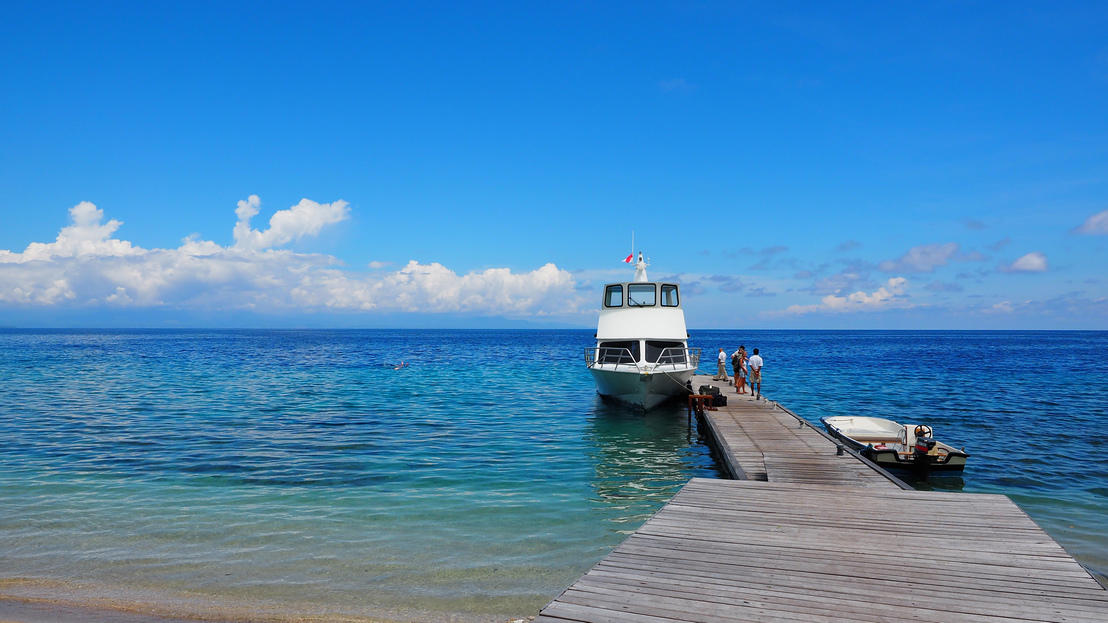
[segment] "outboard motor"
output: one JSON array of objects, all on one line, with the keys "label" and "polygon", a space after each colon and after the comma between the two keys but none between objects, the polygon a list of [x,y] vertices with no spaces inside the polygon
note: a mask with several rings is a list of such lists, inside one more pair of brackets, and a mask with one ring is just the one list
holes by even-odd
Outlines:
[{"label": "outboard motor", "polygon": [[929,454],[931,450],[935,447],[936,441],[930,437],[920,436],[916,438],[915,445],[913,449],[913,464],[915,468],[918,479],[925,482],[929,480],[930,467],[932,462],[935,457]]}]

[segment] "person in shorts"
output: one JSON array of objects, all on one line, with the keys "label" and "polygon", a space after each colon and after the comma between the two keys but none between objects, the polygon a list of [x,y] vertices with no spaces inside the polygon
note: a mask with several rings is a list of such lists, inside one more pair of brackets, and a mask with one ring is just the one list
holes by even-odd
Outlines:
[{"label": "person in shorts", "polygon": [[749,358],[750,376],[750,380],[751,393],[755,395],[755,399],[760,399],[760,395],[762,376],[763,361],[759,354],[759,349],[754,347],[752,356]]},{"label": "person in shorts", "polygon": [[747,359],[745,347],[741,345],[732,355],[732,364],[734,375],[736,389],[736,393],[742,394],[746,393],[746,371]]}]

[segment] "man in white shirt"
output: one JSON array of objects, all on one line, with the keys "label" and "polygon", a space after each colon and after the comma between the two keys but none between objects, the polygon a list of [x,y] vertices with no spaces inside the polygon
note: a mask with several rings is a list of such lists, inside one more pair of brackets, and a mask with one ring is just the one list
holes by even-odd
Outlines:
[{"label": "man in white shirt", "polygon": [[750,385],[753,394],[756,386],[756,392],[755,399],[760,399],[761,379],[761,370],[763,366],[763,361],[759,354],[759,349],[754,347],[752,356],[748,359],[750,371]]},{"label": "man in white shirt", "polygon": [[726,354],[723,348],[720,348],[718,355],[718,368],[717,375],[712,379],[719,381],[728,381],[725,364],[726,360]]}]

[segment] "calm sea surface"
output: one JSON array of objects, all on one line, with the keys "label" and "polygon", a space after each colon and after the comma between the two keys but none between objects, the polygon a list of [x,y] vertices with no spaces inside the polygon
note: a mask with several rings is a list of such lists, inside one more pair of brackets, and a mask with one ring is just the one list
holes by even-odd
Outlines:
[{"label": "calm sea surface", "polygon": [[[593,331],[4,331],[0,337],[0,595],[156,603],[166,612],[365,615],[415,619],[499,619],[533,613],[640,525],[691,477],[720,477],[715,464],[677,406],[644,415],[601,403],[581,359]],[[938,437],[973,454],[964,479],[934,481],[933,488],[1006,493],[1094,573],[1108,570],[1108,333],[693,331],[691,347],[760,347],[766,362],[764,392],[807,418],[858,413],[932,424]]]}]

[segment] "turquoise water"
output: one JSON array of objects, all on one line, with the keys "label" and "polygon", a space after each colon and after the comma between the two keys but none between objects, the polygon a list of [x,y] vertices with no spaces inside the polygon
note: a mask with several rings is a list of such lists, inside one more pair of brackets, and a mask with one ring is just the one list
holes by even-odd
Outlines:
[{"label": "turquoise water", "polygon": [[[592,331],[1,331],[0,341],[0,595],[64,598],[77,603],[157,603],[164,612],[226,616],[246,612],[276,617],[328,613],[424,620],[497,620],[534,613],[650,516],[691,476],[719,477],[715,465],[678,406],[642,415],[600,402],[581,358]],[[1104,437],[1108,430],[1108,333],[692,331],[692,347],[760,347],[766,362],[764,392],[804,416],[864,414],[931,423],[940,439],[966,447],[973,457],[964,478],[933,481],[933,488],[1007,493],[1084,564],[1101,575],[1108,569],[1108,462]],[[412,363],[400,371],[384,364],[402,360]]]},{"label": "turquoise water", "polygon": [[[679,408],[640,414],[600,403],[580,357],[585,332],[374,331],[182,332],[0,332],[0,552],[0,594],[40,596],[172,604],[171,612],[335,613],[415,619],[531,615],[642,523],[692,477],[719,475]],[[402,360],[412,364],[400,371],[384,364]]]}]

